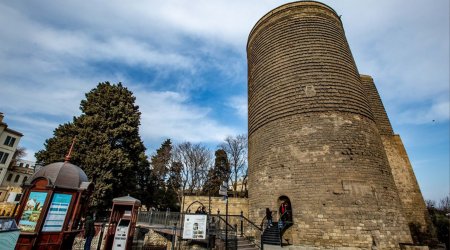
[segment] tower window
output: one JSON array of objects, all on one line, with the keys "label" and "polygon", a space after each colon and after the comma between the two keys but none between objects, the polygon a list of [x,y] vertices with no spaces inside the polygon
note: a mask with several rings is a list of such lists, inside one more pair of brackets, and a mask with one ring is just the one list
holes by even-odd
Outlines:
[{"label": "tower window", "polygon": [[7,178],[7,181],[11,181],[13,174],[10,173]]},{"label": "tower window", "polygon": [[16,175],[15,179],[14,180],[15,184],[16,183],[19,181],[20,177],[20,175]]}]

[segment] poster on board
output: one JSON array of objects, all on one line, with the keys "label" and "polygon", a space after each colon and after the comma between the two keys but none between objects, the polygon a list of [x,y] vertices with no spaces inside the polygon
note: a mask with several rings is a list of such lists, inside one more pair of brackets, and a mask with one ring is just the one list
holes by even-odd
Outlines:
[{"label": "poster on board", "polygon": [[183,235],[183,239],[206,239],[206,229],[207,215],[201,214],[186,214],[184,220]]},{"label": "poster on board", "polygon": [[61,231],[65,220],[72,196],[71,194],[65,194],[55,193],[50,205],[48,213],[44,223],[42,231],[47,232],[56,232]]},{"label": "poster on board", "polygon": [[36,224],[40,217],[43,205],[44,205],[47,196],[47,192],[31,192],[25,205],[25,207],[21,218],[18,225],[22,232],[23,231],[28,232],[32,232],[35,230]]}]

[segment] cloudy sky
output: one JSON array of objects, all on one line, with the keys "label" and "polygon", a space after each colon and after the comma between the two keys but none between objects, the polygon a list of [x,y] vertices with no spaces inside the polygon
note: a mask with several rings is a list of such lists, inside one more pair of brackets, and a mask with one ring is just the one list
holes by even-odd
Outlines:
[{"label": "cloudy sky", "polygon": [[[175,142],[188,141],[205,143],[213,147],[227,136],[247,132],[247,90],[246,41],[251,28],[266,12],[288,1],[248,0],[144,1],[67,1],[59,2],[42,0],[38,1],[1,1],[0,6],[0,112],[5,113],[5,122],[13,129],[23,132],[24,136],[20,144],[28,150],[27,158],[33,160],[35,152],[43,148],[44,141],[51,136],[54,128],[80,114],[79,105],[85,94],[101,81],[121,82],[135,93],[142,116],[141,135],[150,155],[165,138],[172,138]],[[376,83],[395,131],[401,135],[411,160],[423,193],[426,199],[440,199],[449,193],[449,4],[448,0],[380,1],[324,1],[341,15],[347,37],[360,73],[372,75]]]}]

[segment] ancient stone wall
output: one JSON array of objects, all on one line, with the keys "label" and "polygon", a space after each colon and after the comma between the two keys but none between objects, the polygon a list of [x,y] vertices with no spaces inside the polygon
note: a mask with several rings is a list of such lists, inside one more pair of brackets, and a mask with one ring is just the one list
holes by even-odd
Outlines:
[{"label": "ancient stone wall", "polygon": [[292,205],[294,224],[290,232],[293,244],[314,247],[346,247],[366,249],[373,247],[380,249],[399,249],[399,242],[407,243],[411,241],[408,227],[401,211],[402,207],[377,125],[348,45],[340,19],[332,9],[320,3],[307,1],[286,4],[266,14],[254,27],[249,37],[247,49],[248,56],[249,98],[249,206],[250,216],[255,222],[264,217],[266,207],[278,211],[278,199],[282,196],[288,196]]},{"label": "ancient stone wall", "polygon": [[384,145],[392,171],[397,188],[403,205],[405,217],[408,219],[408,223],[420,223],[424,230],[431,225],[428,212],[422,195],[407,154],[403,144],[399,135],[392,135],[390,136],[382,136],[382,138]]},{"label": "ancient stone wall", "polygon": [[[240,215],[241,211],[243,211],[243,215],[248,218],[249,213],[248,212],[248,198],[239,198],[229,197],[228,204],[228,213],[231,215]],[[193,214],[202,202],[208,211],[209,204],[209,196],[185,196],[184,205],[185,211],[191,203],[192,205],[190,210]],[[226,204],[222,197],[211,197],[211,214],[217,214],[218,209],[220,212],[220,214],[225,214],[226,208]]]},{"label": "ancient stone wall", "polygon": [[394,135],[393,130],[390,122],[381,99],[376,87],[371,76],[365,75],[361,75],[361,81],[372,111],[374,115],[374,118],[378,128],[380,135]]},{"label": "ancient stone wall", "polygon": [[430,230],[431,223],[425,203],[406,151],[401,139],[399,135],[394,135],[393,130],[381,99],[371,76],[361,75],[361,80],[370,104],[378,128],[382,136],[382,140],[392,172],[394,179],[403,207],[403,212],[408,223],[419,223],[424,231]]}]

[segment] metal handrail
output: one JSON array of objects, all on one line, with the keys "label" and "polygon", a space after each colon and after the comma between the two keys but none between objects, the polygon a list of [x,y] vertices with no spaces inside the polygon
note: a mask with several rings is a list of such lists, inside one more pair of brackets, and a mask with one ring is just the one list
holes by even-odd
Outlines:
[{"label": "metal handrail", "polygon": [[232,227],[230,228],[234,230],[238,229],[234,227],[230,224],[224,219],[223,219],[221,215],[210,215],[212,216],[216,216],[221,220],[226,223],[229,227]]},{"label": "metal handrail", "polygon": [[242,215],[242,218],[249,223],[258,229],[258,230],[263,231],[262,226],[259,226],[257,225],[253,222],[249,220],[249,219]]}]

